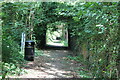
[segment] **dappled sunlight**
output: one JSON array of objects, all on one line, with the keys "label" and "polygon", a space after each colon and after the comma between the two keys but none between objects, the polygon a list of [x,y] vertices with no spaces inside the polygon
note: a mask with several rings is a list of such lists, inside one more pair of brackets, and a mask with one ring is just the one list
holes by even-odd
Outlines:
[{"label": "dappled sunlight", "polygon": [[[68,53],[68,51],[67,50],[62,50],[62,52],[61,52],[61,50],[55,50],[56,52],[61,52],[61,53]],[[70,52],[70,51],[69,51]]]},{"label": "dappled sunlight", "polygon": [[80,77],[76,72],[76,70],[75,69],[79,67],[78,65],[73,62],[69,61],[67,61],[65,60],[68,55],[73,53],[69,52],[71,51],[65,50],[46,50],[42,51],[44,52],[42,56],[38,56],[34,58],[36,59],[32,62],[28,62],[27,64],[24,64],[26,65],[22,68],[28,73],[23,75],[22,74],[19,76],[16,77],[23,78],[69,78],[76,77]]},{"label": "dappled sunlight", "polygon": [[[2,76],[2,80],[4,80],[7,76],[19,78],[57,78],[55,77],[62,78],[76,78],[80,77],[85,78],[96,78],[100,77],[105,78],[119,78],[120,74],[120,63],[119,65],[120,57],[119,53],[120,43],[120,2],[108,2],[104,3],[96,0],[98,2],[89,2],[91,0],[83,0],[88,2],[77,2],[81,0],[73,0],[66,2],[62,0],[59,2],[45,2],[42,0],[44,2],[13,2],[14,0],[11,2],[1,2],[1,10],[0,14],[2,18],[0,21],[2,24],[2,30],[0,29],[0,33],[2,34],[0,42],[2,49],[2,57],[0,56],[2,59],[0,67],[3,69],[0,72],[0,79]],[[5,0],[0,0],[3,1]],[[18,0],[21,1],[23,0]],[[28,1],[30,0],[25,0]],[[34,1],[36,0],[31,0]]]},{"label": "dappled sunlight", "polygon": [[[63,46],[68,47],[68,33],[67,28],[65,24],[66,23],[59,22],[55,22],[47,25],[46,38],[46,45],[53,46]],[[55,24],[54,28],[52,25],[51,27],[51,24]],[[57,23],[57,24],[56,25],[56,23]]]},{"label": "dappled sunlight", "polygon": [[47,44],[47,45],[56,46],[64,46],[64,44],[58,43],[50,42],[48,43]]}]

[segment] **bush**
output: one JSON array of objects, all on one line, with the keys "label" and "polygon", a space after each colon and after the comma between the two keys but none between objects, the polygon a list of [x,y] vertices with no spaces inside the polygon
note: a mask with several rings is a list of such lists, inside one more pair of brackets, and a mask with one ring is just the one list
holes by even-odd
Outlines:
[{"label": "bush", "polygon": [[3,40],[2,43],[3,41],[2,46],[2,60],[3,62],[12,63],[10,62],[15,63],[17,63],[19,61],[24,61],[22,60],[23,58],[22,54],[19,53],[20,49],[19,44],[18,46],[18,42],[17,44],[16,42],[12,40],[10,36],[9,37],[3,36]]}]

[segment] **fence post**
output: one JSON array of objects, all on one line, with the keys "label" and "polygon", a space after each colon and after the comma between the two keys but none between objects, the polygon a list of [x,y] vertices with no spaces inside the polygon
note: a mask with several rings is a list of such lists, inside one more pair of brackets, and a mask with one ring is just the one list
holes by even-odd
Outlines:
[{"label": "fence post", "polygon": [[24,52],[25,42],[25,33],[23,31],[21,39],[21,52]]}]

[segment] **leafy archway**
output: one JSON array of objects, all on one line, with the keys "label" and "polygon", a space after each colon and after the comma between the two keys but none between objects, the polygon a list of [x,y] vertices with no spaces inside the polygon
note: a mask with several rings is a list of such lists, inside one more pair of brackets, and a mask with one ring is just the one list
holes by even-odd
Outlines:
[{"label": "leafy archway", "polygon": [[46,45],[57,46],[61,46],[68,47],[68,31],[67,27],[69,26],[65,25],[65,23],[61,22],[56,22],[54,23],[48,24],[47,26],[46,39]]},{"label": "leafy archway", "polygon": [[46,37],[47,25],[50,24],[61,21],[66,23],[68,26],[68,40],[69,38],[68,44],[69,48],[75,52],[78,57],[82,56],[84,58],[83,60],[87,63],[85,63],[90,71],[93,77],[107,77],[111,78],[114,77],[118,77],[119,73],[119,68],[118,70],[119,64],[119,54],[120,44],[119,39],[120,41],[119,31],[120,33],[119,20],[120,16],[119,13],[120,5],[116,2],[108,2],[104,3],[100,2],[78,3],[74,3],[56,2],[45,2],[25,3],[20,3],[16,2],[14,3],[3,3],[2,8],[2,12],[0,12],[0,15],[2,15],[3,31],[2,39],[3,43],[3,58],[4,62],[8,62],[9,63],[11,61],[15,63],[18,61],[22,61],[23,54],[19,53],[20,47],[19,45],[22,31],[23,32],[25,32],[27,36],[26,39],[32,39],[34,38],[36,42],[38,47],[41,48],[45,47],[46,41]]}]

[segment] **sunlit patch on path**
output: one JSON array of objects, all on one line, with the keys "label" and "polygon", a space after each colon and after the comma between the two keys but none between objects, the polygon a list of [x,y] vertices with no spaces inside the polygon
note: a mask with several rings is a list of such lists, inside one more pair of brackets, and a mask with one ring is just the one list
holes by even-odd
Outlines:
[{"label": "sunlit patch on path", "polygon": [[23,74],[19,76],[15,76],[15,77],[20,78],[71,78],[75,77],[80,78],[80,77],[77,72],[78,71],[77,68],[82,67],[83,67],[80,63],[76,63],[72,61],[68,60],[66,60],[66,57],[73,54],[71,51],[65,50],[44,50],[44,54],[42,56],[38,56],[34,58],[36,59],[32,62],[27,62],[29,63],[25,64],[27,66],[22,68],[25,69],[27,73],[28,74]]}]

